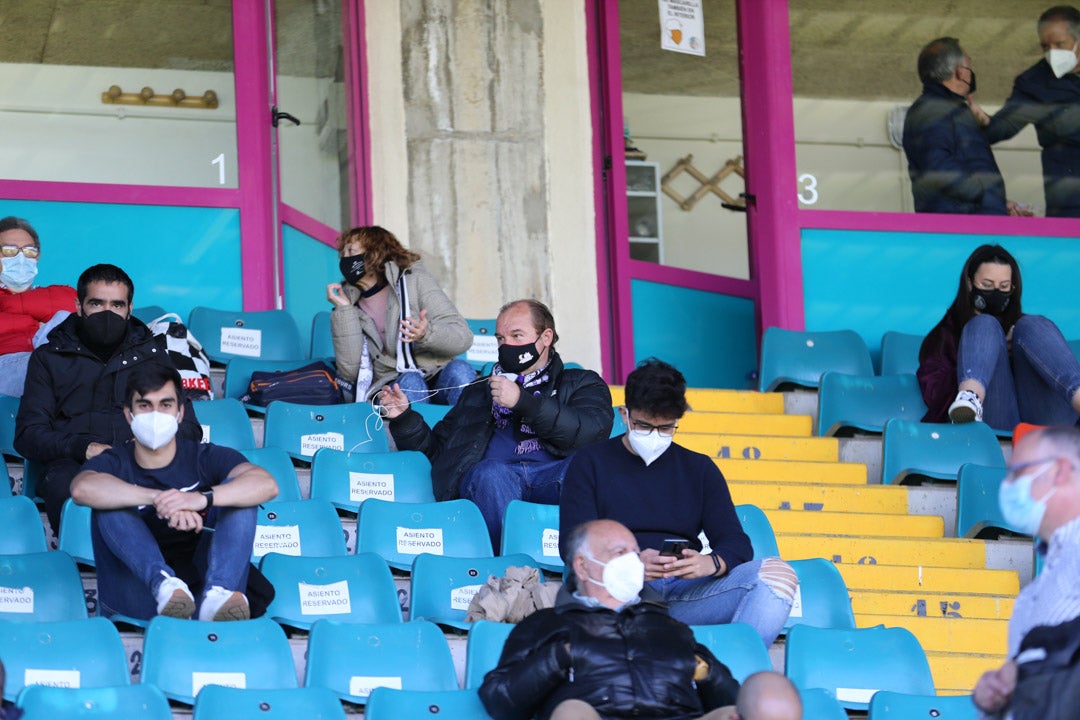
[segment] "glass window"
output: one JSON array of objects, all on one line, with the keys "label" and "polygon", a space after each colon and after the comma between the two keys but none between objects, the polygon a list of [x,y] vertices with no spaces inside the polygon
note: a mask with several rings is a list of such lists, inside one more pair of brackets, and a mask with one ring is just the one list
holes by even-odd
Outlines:
[{"label": "glass window", "polygon": [[0,23],[5,35],[0,51],[0,176],[5,179],[186,186],[237,187],[237,176],[231,3],[226,0],[207,2],[145,2],[141,0],[85,0],[81,2],[7,2],[0,6]]}]

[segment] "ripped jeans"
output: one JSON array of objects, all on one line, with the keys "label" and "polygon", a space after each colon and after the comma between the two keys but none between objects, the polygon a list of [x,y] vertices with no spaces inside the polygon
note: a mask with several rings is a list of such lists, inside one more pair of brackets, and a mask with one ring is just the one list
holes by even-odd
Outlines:
[{"label": "ripped jeans", "polygon": [[758,632],[767,647],[771,645],[782,630],[790,612],[798,579],[791,567],[778,558],[766,558],[759,560],[752,560],[737,566],[720,578],[661,578],[647,583],[668,605],[671,616],[689,625],[723,624],[734,622],[746,623]]}]

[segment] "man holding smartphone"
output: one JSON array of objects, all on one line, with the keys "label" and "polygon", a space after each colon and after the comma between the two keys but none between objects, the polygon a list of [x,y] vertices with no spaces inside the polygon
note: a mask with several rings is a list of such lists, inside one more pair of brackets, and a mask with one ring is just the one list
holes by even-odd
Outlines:
[{"label": "man holding smartphone", "polygon": [[[674,367],[654,358],[644,361],[627,377],[622,415],[628,431],[624,435],[580,449],[569,462],[560,503],[560,538],[568,538],[571,529],[593,519],[606,518],[621,522],[636,535],[648,585],[668,604],[672,616],[690,625],[744,622],[754,627],[768,646],[776,639],[788,617],[798,583],[794,570],[778,557],[754,559],[750,541],[742,529],[724,477],[711,458],[672,443],[680,419],[687,410],[685,377]],[[704,532],[712,552],[703,554],[699,534]],[[561,552],[568,565],[570,548],[561,540]]]}]

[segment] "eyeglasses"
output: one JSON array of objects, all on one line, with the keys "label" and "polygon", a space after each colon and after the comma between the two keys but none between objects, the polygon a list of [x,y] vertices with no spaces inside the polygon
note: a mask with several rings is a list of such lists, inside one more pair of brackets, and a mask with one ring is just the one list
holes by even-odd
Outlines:
[{"label": "eyeglasses", "polygon": [[1050,457],[1007,466],[1007,471],[1006,480],[1014,479],[1021,472],[1029,468],[1045,465],[1052,462],[1056,462],[1059,458],[1055,457]]},{"label": "eyeglasses", "polygon": [[665,436],[673,436],[678,427],[677,423],[657,425],[635,419],[629,415],[629,411],[627,411],[627,417],[629,418],[630,430],[636,434],[641,436],[645,436],[649,434],[655,429],[659,434]]},{"label": "eyeglasses", "polygon": [[41,251],[35,246],[31,245],[22,247],[14,245],[2,245],[0,248],[0,256],[7,258],[13,258],[21,252],[26,258],[35,259],[39,257]]}]

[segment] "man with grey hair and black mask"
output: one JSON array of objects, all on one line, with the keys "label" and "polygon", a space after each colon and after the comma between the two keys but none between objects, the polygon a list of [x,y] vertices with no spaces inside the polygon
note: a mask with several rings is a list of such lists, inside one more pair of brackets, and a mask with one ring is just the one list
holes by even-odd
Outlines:
[{"label": "man with grey hair and black mask", "polygon": [[908,162],[916,212],[1004,215],[1008,212],[1004,182],[987,140],[973,115],[968,103],[976,88],[976,80],[970,57],[964,52],[956,38],[944,37],[930,41],[918,56],[918,74],[923,86],[923,93],[908,110],[903,129],[903,146]]},{"label": "man with grey hair and black mask", "polygon": [[706,648],[696,642],[690,627],[672,618],[648,588],[643,589],[644,571],[634,533],[613,520],[595,520],[576,527],[570,537],[572,575],[560,590],[555,607],[538,611],[516,626],[506,641],[498,666],[487,674],[478,693],[491,717],[508,719],[597,720],[601,718],[650,718],[668,720],[720,720],[731,717],[739,686],[730,673]]}]

